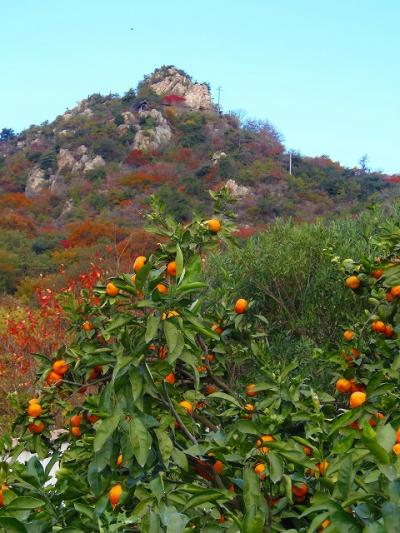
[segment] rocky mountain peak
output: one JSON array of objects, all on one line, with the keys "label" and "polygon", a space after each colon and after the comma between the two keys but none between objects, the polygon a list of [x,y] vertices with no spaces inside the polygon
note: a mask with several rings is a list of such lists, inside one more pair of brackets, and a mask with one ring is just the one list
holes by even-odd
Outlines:
[{"label": "rocky mountain peak", "polygon": [[208,84],[195,82],[184,71],[179,69],[174,66],[165,66],[155,70],[148,80],[151,88],[157,95],[165,97],[171,95],[179,96],[185,98],[185,104],[189,107],[196,110],[211,110],[213,107],[210,90]]}]

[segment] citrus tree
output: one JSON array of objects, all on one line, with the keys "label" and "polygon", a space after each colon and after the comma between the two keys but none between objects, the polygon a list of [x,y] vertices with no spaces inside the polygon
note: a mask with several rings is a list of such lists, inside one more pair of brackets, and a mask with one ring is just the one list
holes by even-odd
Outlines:
[{"label": "citrus tree", "polygon": [[[400,365],[397,336],[400,271],[397,256],[400,233],[382,240],[382,258],[365,259],[361,264],[348,260],[342,264],[347,286],[370,307],[364,314],[346,325],[342,345],[335,354],[320,355],[320,364],[332,378],[332,390],[324,391],[297,372],[297,360],[285,368],[266,366],[264,355],[267,349],[266,330],[268,322],[242,294],[227,293],[217,307],[207,307],[207,285],[202,274],[202,264],[223,242],[230,245],[233,226],[226,190],[212,194],[216,210],[210,221],[195,217],[189,225],[179,225],[154,201],[149,227],[162,241],[154,254],[135,258],[132,271],[113,278],[91,290],[82,290],[79,299],[67,292],[63,306],[70,320],[75,341],[57,351],[51,360],[37,355],[41,363],[37,395],[20,408],[13,437],[5,436],[1,439],[2,459],[0,466],[0,528],[7,532],[152,532],[219,531],[252,533],[288,531],[369,532],[395,531],[400,522],[399,433],[400,418],[398,372]],[[36,453],[25,465],[16,461],[23,449]],[[55,481],[49,474],[57,464]]]}]

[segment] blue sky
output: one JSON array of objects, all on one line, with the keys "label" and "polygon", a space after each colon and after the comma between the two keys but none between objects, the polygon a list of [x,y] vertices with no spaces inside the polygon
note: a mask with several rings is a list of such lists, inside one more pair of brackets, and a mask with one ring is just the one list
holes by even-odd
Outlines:
[{"label": "blue sky", "polygon": [[163,64],[173,64],[185,70],[197,80],[210,82],[215,97],[217,87],[222,86],[221,101],[224,111],[245,110],[248,116],[269,120],[283,133],[287,147],[308,155],[326,154],[350,166],[355,165],[365,152],[369,155],[371,168],[400,173],[400,59],[400,0],[188,0],[2,0],[0,15],[0,61],[2,76],[0,95],[0,127],[11,127],[18,131],[30,125],[53,119],[91,93],[122,93],[135,86],[141,78]]}]

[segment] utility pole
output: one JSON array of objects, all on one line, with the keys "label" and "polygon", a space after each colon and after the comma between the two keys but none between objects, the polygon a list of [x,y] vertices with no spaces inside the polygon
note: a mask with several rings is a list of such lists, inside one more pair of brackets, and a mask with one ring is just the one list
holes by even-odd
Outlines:
[{"label": "utility pole", "polygon": [[289,175],[293,174],[292,173],[292,154],[293,153],[289,152]]},{"label": "utility pole", "polygon": [[221,112],[220,103],[220,94],[222,90],[222,88],[220,85],[217,89],[218,93],[218,100],[217,104],[218,108],[218,111]]}]

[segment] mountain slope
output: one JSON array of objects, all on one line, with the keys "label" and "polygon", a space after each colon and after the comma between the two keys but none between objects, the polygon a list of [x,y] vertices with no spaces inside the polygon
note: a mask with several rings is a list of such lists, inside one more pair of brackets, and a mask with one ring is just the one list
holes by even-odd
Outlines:
[{"label": "mountain slope", "polygon": [[250,121],[243,123],[233,114],[223,114],[212,101],[208,85],[194,82],[186,73],[170,65],[156,70],[123,96],[94,94],[51,122],[31,127],[17,135],[10,130],[2,130],[0,138],[0,206],[3,214],[0,224],[0,270],[3,274],[3,289],[14,290],[24,277],[55,270],[59,263],[77,262],[102,246],[117,246],[127,254],[143,242],[142,220],[151,192],[163,197],[169,211],[182,220],[190,218],[194,208],[206,213],[209,207],[208,190],[227,184],[238,200],[237,207],[242,234],[248,234],[279,216],[291,216],[298,220],[312,219],[316,216],[356,211],[377,193],[379,201],[392,197],[397,189],[388,176],[363,169],[346,169],[327,157],[309,158],[293,153],[292,176],[288,174],[289,158],[280,135],[268,122]]}]

